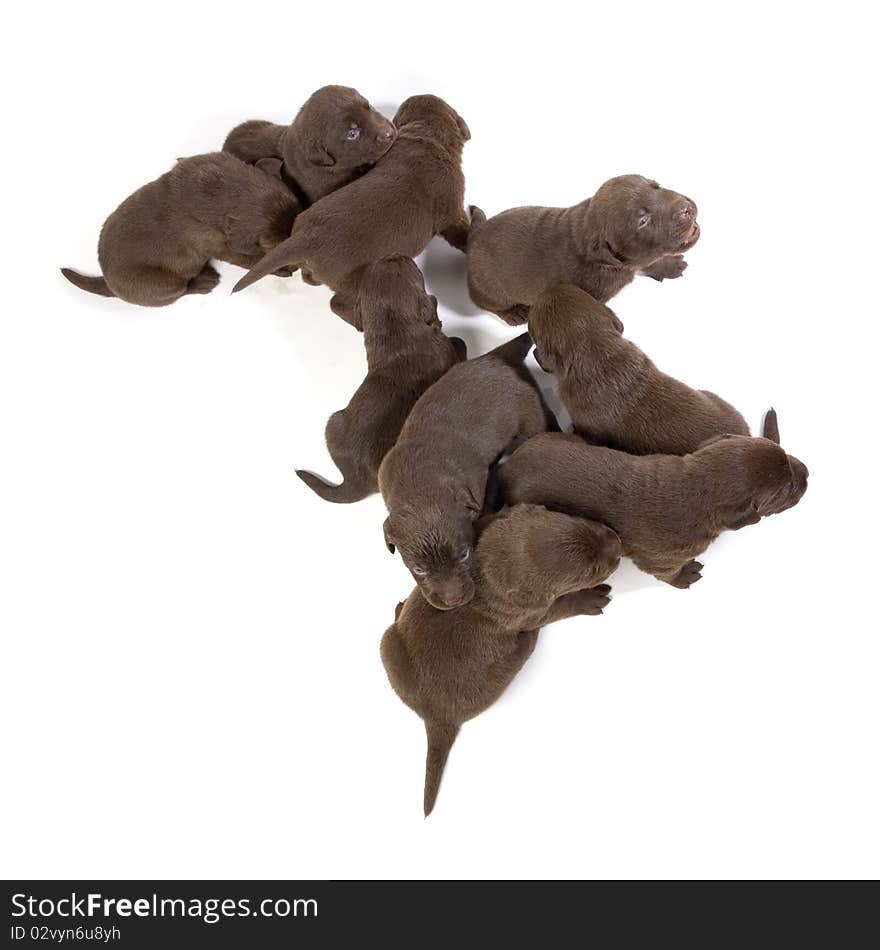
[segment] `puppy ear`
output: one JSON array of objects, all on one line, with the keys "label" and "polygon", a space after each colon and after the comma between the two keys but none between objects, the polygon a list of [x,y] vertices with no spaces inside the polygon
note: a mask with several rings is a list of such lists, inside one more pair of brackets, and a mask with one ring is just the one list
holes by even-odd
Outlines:
[{"label": "puppy ear", "polygon": [[283,164],[281,158],[271,157],[265,157],[255,162],[255,167],[269,175],[280,180],[282,179],[282,170]]},{"label": "puppy ear", "polygon": [[471,139],[471,134],[468,126],[464,119],[460,115],[456,115],[458,126],[464,141],[466,142]]},{"label": "puppy ear", "polygon": [[537,346],[534,347],[533,354],[538,365],[544,372],[553,373],[554,371],[552,364]]},{"label": "puppy ear", "polygon": [[440,325],[438,313],[438,302],[436,296],[432,295],[427,295],[422,304],[422,314],[424,322],[429,325]]},{"label": "puppy ear", "polygon": [[396,547],[390,535],[390,517],[385,520],[383,524],[383,530],[386,546],[392,555],[396,553]]},{"label": "puppy ear", "polygon": [[729,530],[737,530],[745,526],[758,523],[761,519],[756,503],[752,503],[747,507],[733,513],[726,521],[726,525]]},{"label": "puppy ear", "polygon": [[309,141],[306,147],[306,156],[308,161],[313,164],[320,166],[329,167],[336,164],[336,160],[326,149],[320,141],[314,139]]}]

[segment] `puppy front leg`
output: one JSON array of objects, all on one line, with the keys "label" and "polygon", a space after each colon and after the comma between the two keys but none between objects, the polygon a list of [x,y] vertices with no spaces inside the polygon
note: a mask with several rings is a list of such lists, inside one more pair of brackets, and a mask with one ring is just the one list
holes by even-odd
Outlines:
[{"label": "puppy front leg", "polygon": [[460,217],[449,226],[440,231],[441,236],[453,247],[463,252],[466,252],[467,246],[467,242],[470,229],[470,223],[465,213],[462,208]]},{"label": "puppy front leg", "polygon": [[683,255],[679,254],[665,256],[648,267],[641,270],[640,273],[659,281],[666,279],[674,279],[681,276],[688,265]]}]

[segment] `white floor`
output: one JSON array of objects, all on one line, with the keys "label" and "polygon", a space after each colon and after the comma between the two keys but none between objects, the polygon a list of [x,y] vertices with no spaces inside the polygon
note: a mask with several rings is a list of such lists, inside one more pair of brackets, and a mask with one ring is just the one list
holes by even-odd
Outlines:
[{"label": "white floor", "polygon": [[[26,16],[3,72],[17,98],[7,119],[4,299],[0,351],[0,465],[3,772],[1,870],[6,877],[861,877],[880,873],[876,579],[877,157],[868,140],[871,49],[855,3],[789,19],[766,5],[738,7],[735,19],[712,20],[702,4],[678,14],[652,6],[573,21],[569,3],[495,21],[472,5],[443,4],[443,18],[411,7],[351,10],[305,39],[287,4],[242,15],[235,5],[211,18],[177,5],[135,16],[125,6],[84,4]],[[60,264],[95,272],[98,228],[120,199],[182,156],[218,147],[229,127],[248,116],[287,120],[312,89],[329,81],[352,83],[389,114],[408,93],[435,91],[459,109],[474,133],[464,155],[469,199],[491,214],[521,203],[574,204],[611,175],[638,170],[696,199],[704,234],[679,282],[636,281],[612,303],[633,339],[666,371],[725,396],[756,425],[769,404],[778,410],[784,446],[810,466],[810,490],[797,508],[719,540],[705,556],[704,580],[687,593],[663,586],[626,563],[612,580],[615,598],[604,617],[576,619],[545,629],[534,657],[499,704],[461,731],[432,818],[420,817],[425,741],[421,723],[390,691],[378,655],[378,640],[412,581],[381,541],[382,499],[340,508],[320,501],[293,475],[295,466],[335,474],[322,442],[326,416],[346,403],[365,371],[360,336],[329,312],[327,290],[273,278],[232,299],[227,293],[241,270],[224,265],[216,292],[153,312],[82,294],[60,278]],[[475,356],[512,333],[466,300],[463,256],[436,241],[421,260],[447,331],[464,337]]]}]

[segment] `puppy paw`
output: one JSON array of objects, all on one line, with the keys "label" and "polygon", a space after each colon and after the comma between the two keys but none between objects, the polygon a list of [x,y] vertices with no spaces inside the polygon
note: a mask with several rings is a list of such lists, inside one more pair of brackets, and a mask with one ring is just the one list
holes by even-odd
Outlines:
[{"label": "puppy paw", "polygon": [[194,294],[206,294],[211,292],[218,284],[220,280],[220,275],[212,266],[206,265],[201,272],[191,279],[187,286],[187,293]]},{"label": "puppy paw", "polygon": [[668,582],[673,586],[680,589],[686,589],[696,582],[701,579],[702,563],[695,560],[692,560],[683,565],[680,571]]},{"label": "puppy paw", "polygon": [[593,588],[585,589],[575,592],[572,596],[580,614],[594,616],[601,615],[604,609],[610,602],[611,586],[603,583]]},{"label": "puppy paw", "polygon": [[683,255],[677,254],[675,255],[670,255],[661,259],[642,271],[643,274],[659,281],[666,279],[675,279],[681,277],[688,265]]}]

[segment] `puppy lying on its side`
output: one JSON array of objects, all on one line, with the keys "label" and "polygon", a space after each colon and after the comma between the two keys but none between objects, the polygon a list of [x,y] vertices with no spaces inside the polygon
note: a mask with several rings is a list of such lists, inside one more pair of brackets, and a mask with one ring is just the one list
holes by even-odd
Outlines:
[{"label": "puppy lying on its side", "polygon": [[525,207],[508,210],[488,220],[481,210],[473,207],[468,247],[468,284],[473,302],[513,325],[527,322],[529,308],[543,291],[556,284],[574,284],[605,303],[641,272],[658,280],[679,277],[687,265],[682,254],[698,241],[697,207],[691,199],[660,187],[657,183],[638,175],[627,175],[607,180],[592,197],[570,208]]},{"label": "puppy lying on its side", "polygon": [[[803,463],[784,452],[774,440],[737,435],[719,435],[688,456],[634,455],[590,444],[571,434],[549,433],[534,438],[516,450],[498,473],[503,496],[510,504],[531,503],[601,521],[618,533],[625,554],[642,570],[676,587],[685,588],[700,579],[702,564],[694,560],[725,530],[736,530],[794,506],[806,492],[808,472]],[[778,434],[772,409],[765,424],[765,436]]]},{"label": "puppy lying on its side", "polygon": [[250,120],[232,129],[223,145],[223,150],[250,164],[261,163],[268,170],[272,161],[283,179],[292,189],[304,207],[354,180],[388,151],[396,136],[395,126],[373,108],[365,98],[353,88],[331,85],[319,89],[308,98],[290,125],[285,126],[261,120]]},{"label": "puppy lying on its side", "polygon": [[423,392],[456,363],[467,358],[463,340],[444,336],[438,316],[436,298],[426,295],[422,273],[411,259],[398,257],[368,265],[361,276],[356,308],[358,322],[363,328],[369,372],[346,408],[332,414],[326,428],[326,440],[331,456],[344,477],[343,483],[335,487],[310,472],[297,470],[299,477],[326,501],[353,503],[378,491],[378,472],[382,460],[395,443],[410,411]]},{"label": "puppy lying on its side", "polygon": [[425,599],[437,609],[448,610],[470,601],[474,591],[472,549],[475,523],[483,512],[489,470],[516,439],[526,439],[556,425],[523,362],[532,344],[526,333],[486,354],[453,367],[426,391],[411,410],[394,447],[386,455],[379,470],[379,486],[389,513],[384,525],[385,542],[393,555],[397,547]]},{"label": "puppy lying on its side", "polygon": [[540,626],[577,615],[598,615],[609,602],[610,587],[601,583],[618,567],[621,546],[613,531],[596,522],[547,511],[537,506],[519,505],[493,518],[484,529],[474,552],[476,587],[472,602],[453,611],[437,611],[415,590],[398,609],[395,622],[384,634],[380,653],[390,682],[397,695],[425,721],[428,745],[424,793],[424,815],[433,809],[445,763],[460,726],[486,709],[501,695],[533,651]]},{"label": "puppy lying on its side", "polygon": [[269,254],[234,286],[235,293],[282,267],[305,266],[314,279],[336,292],[330,307],[345,320],[357,325],[352,311],[357,290],[356,274],[363,265],[392,256],[418,257],[435,234],[441,234],[451,243],[463,249],[469,225],[463,205],[464,179],[461,170],[461,151],[470,134],[466,124],[448,104],[435,96],[425,95],[406,99],[394,119],[399,135],[390,150],[369,173],[310,207],[297,218],[291,236]]},{"label": "puppy lying on its side", "polygon": [[575,431],[588,441],[640,455],[657,453],[683,455],[694,451],[710,437],[727,433],[749,436],[749,428],[740,413],[714,393],[693,389],[660,371],[636,345],[623,338],[613,311],[573,285],[560,285],[542,294],[531,308],[528,325],[535,344],[535,357],[540,366],[558,377],[560,398],[571,415]]},{"label": "puppy lying on its side", "polygon": [[219,273],[208,263],[213,258],[248,268],[262,258],[265,252],[285,239],[300,207],[295,197],[282,182],[226,153],[212,153],[179,160],[170,171],[133,193],[107,219],[101,232],[97,251],[103,277],[87,277],[67,268],[61,268],[65,277],[81,289],[107,297],[115,297],[140,306],[166,306],[186,294],[206,294],[219,283]]}]

